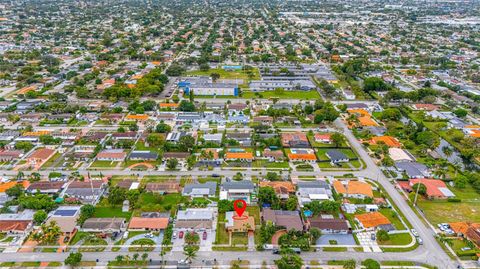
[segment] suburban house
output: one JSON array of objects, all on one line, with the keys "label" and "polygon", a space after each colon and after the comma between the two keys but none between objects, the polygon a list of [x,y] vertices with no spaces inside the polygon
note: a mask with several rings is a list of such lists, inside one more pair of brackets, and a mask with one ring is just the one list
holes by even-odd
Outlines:
[{"label": "suburban house", "polygon": [[317,160],[317,158],[314,150],[310,148],[291,148],[290,151],[287,156],[290,161],[297,162],[302,162],[315,163]]},{"label": "suburban house", "polygon": [[285,147],[298,148],[309,148],[310,146],[308,139],[306,134],[301,132],[297,132],[293,133],[282,133],[281,135],[281,139],[282,145]]},{"label": "suburban house", "polygon": [[135,151],[135,150],[130,153],[129,158],[130,160],[139,161],[155,161],[157,160],[159,155],[158,154],[157,152],[147,151]]},{"label": "suburban house", "polygon": [[202,137],[206,144],[207,143],[212,143],[220,145],[222,141],[223,135],[222,133],[216,133],[214,134],[204,134],[203,137]]},{"label": "suburban house", "polygon": [[27,187],[25,191],[28,193],[33,194],[38,192],[40,193],[47,194],[51,194],[51,195],[59,193],[64,189],[67,184],[66,182],[60,181],[36,181],[38,182],[33,182]]},{"label": "suburban house", "polygon": [[59,227],[64,236],[71,238],[73,237],[77,230],[76,228],[77,220],[80,214],[80,210],[81,206],[60,206],[50,215],[46,222],[48,224],[54,220]]},{"label": "suburban house", "polygon": [[296,194],[298,198],[300,206],[303,207],[303,205],[307,204],[313,201],[323,201],[332,199],[332,192],[329,184],[325,181],[321,181],[303,182],[297,182],[297,192]]},{"label": "suburban house", "polygon": [[228,140],[234,140],[238,142],[241,146],[250,146],[251,144],[251,133],[243,133],[240,132],[236,133],[226,133],[225,135],[225,139]]},{"label": "suburban house", "polygon": [[158,231],[163,230],[167,228],[169,222],[169,218],[168,216],[164,217],[145,217],[141,216],[143,217],[132,217],[129,224],[128,228],[129,230],[150,231]]},{"label": "suburban house", "polygon": [[94,232],[111,234],[114,233],[119,233],[125,230],[126,226],[126,222],[125,218],[119,218],[113,217],[115,218],[90,218],[85,221],[81,227],[81,231],[88,232]]},{"label": "suburban house", "polygon": [[150,192],[162,194],[175,193],[177,193],[181,192],[181,188],[179,183],[174,180],[171,181],[159,182],[158,183],[154,182],[150,182],[145,185],[145,191]]},{"label": "suburban house", "polygon": [[431,175],[430,171],[426,165],[416,162],[402,161],[398,161],[400,162],[395,162],[395,165],[398,171],[404,173],[410,178],[427,178],[431,176]]},{"label": "suburban house", "polygon": [[219,154],[222,149],[218,148],[207,148],[202,150],[202,151],[198,157],[198,163],[202,165],[212,165],[217,166],[222,164],[223,162],[223,158],[220,158],[220,154]]},{"label": "suburban house", "polygon": [[369,142],[372,145],[381,145],[383,144],[388,146],[389,147],[399,148],[402,146],[400,142],[395,138],[391,136],[375,136],[371,138]]},{"label": "suburban house", "polygon": [[302,219],[298,211],[274,210],[268,208],[264,208],[261,213],[261,220],[267,223],[271,223],[278,227],[281,227],[289,231],[292,230],[303,231],[305,227]]},{"label": "suburban house", "polygon": [[265,148],[263,152],[263,154],[264,158],[268,159],[269,162],[281,162],[285,160],[285,158],[284,153],[280,150],[274,150],[267,148]]},{"label": "suburban house", "polygon": [[0,161],[3,162],[8,162],[14,160],[16,160],[23,156],[23,152],[22,151],[14,150],[2,150],[4,151],[0,151]]},{"label": "suburban house", "polygon": [[356,198],[363,199],[368,197],[373,198],[373,193],[372,186],[366,182],[354,180],[349,180],[341,181],[337,180],[333,182],[333,186],[336,192],[339,194],[343,195],[343,197]]},{"label": "suburban house", "polygon": [[133,131],[129,131],[131,132],[120,132],[112,133],[111,136],[113,140],[133,140],[137,139],[138,135],[138,133]]},{"label": "suburban house", "polygon": [[70,183],[64,193],[66,197],[67,196],[71,198],[75,198],[85,203],[97,203],[105,191],[107,185],[103,181],[99,180],[89,180],[87,181],[74,181]]},{"label": "suburban house", "polygon": [[267,181],[263,181],[259,183],[259,187],[272,187],[274,190],[277,196],[281,199],[288,199],[290,195],[296,194],[295,193],[296,189],[293,183],[289,181],[271,181],[273,182]]},{"label": "suburban house", "polygon": [[450,227],[455,233],[457,236],[468,239],[469,240],[474,243],[477,247],[480,247],[480,223],[458,222],[454,222],[456,223],[449,223]]},{"label": "suburban house", "polygon": [[254,158],[252,152],[234,152],[228,151],[225,155],[224,159],[226,160],[224,161],[237,161],[248,162],[252,162]]},{"label": "suburban house", "polygon": [[226,182],[221,185],[220,190],[220,200],[227,200],[234,201],[239,199],[244,200],[248,205],[252,202],[255,191],[255,185],[250,181],[244,180],[242,181],[236,181]]},{"label": "suburban house", "polygon": [[214,213],[213,209],[209,208],[186,208],[188,209],[178,211],[175,226],[175,228],[191,229],[195,230],[202,229],[212,229],[213,227]]},{"label": "suburban house", "polygon": [[334,165],[339,163],[348,162],[349,162],[349,159],[343,152],[333,149],[331,150],[330,150],[325,153],[328,158],[329,158],[333,166]]},{"label": "suburban house", "polygon": [[190,153],[186,152],[165,152],[163,155],[163,159],[166,160],[172,159],[176,159],[180,161],[185,161],[190,155]]},{"label": "suburban house", "polygon": [[107,149],[109,150],[104,150],[98,153],[96,157],[98,161],[114,161],[119,162],[124,161],[127,155],[127,153],[122,149]]},{"label": "suburban house", "polygon": [[330,144],[332,143],[331,134],[324,134],[318,133],[314,135],[314,141],[318,143]]},{"label": "suburban house", "polygon": [[216,192],[217,186],[217,182],[211,181],[209,181],[202,184],[203,183],[197,183],[189,184],[185,185],[182,194],[184,196],[189,196],[193,198],[198,197],[214,197]]},{"label": "suburban house", "polygon": [[269,116],[255,116],[257,117],[253,117],[253,122],[262,124],[263,125],[271,126],[273,123],[273,118]]},{"label": "suburban house", "polygon": [[330,215],[320,215],[322,216],[313,217],[308,219],[308,224],[309,228],[316,228],[320,230],[322,234],[347,234],[352,232],[351,228],[348,221],[344,219],[337,219]]},{"label": "suburban house", "polygon": [[360,226],[363,229],[369,230],[373,230],[380,229],[388,231],[394,230],[394,228],[389,219],[379,212],[368,212],[370,213],[357,214],[354,216],[356,221]]},{"label": "suburban house", "polygon": [[34,169],[38,169],[54,155],[56,151],[52,149],[46,148],[41,148],[36,150],[31,154],[26,159],[29,166],[33,167]]},{"label": "suburban house", "polygon": [[254,218],[253,216],[249,216],[249,214],[246,210],[242,215],[243,216],[238,216],[237,212],[231,211],[229,211],[225,213],[225,220],[226,218],[225,226],[226,230],[230,233],[239,232],[251,232],[255,231],[255,223]]},{"label": "suburban house", "polygon": [[0,232],[2,233],[15,234],[26,235],[32,230],[33,226],[33,217],[36,211],[26,209],[22,211],[17,213],[6,213],[0,214]]},{"label": "suburban house", "polygon": [[116,185],[117,187],[122,188],[127,190],[131,190],[138,189],[140,185],[140,182],[135,181],[127,179],[125,180],[119,181]]},{"label": "suburban house", "polygon": [[444,181],[436,179],[409,179],[408,184],[404,184],[407,182],[399,182],[400,185],[405,191],[410,192],[414,191],[412,187],[416,184],[423,184],[426,188],[426,197],[430,199],[445,199],[455,197],[455,195],[447,186]]}]

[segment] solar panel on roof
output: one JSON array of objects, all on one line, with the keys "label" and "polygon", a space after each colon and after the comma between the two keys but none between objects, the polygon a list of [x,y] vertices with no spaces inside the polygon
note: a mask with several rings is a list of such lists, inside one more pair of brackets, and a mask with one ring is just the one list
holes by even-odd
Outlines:
[{"label": "solar panel on roof", "polygon": [[70,216],[74,216],[76,212],[76,210],[57,210],[55,213],[55,215],[60,216],[66,216],[64,217]]}]

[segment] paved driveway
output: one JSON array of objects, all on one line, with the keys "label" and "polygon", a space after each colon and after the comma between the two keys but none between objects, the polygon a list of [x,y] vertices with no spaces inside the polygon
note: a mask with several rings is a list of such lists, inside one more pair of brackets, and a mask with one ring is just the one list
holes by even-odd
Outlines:
[{"label": "paved driveway", "polygon": [[369,232],[365,232],[357,233],[357,237],[361,246],[363,247],[365,252],[382,252],[381,248],[378,245],[376,241],[371,239],[372,234],[374,234],[376,233],[371,231]]},{"label": "paved driveway", "polygon": [[[145,235],[145,234],[150,233],[147,231],[143,234],[136,235],[130,238],[125,242],[123,247],[122,247],[121,251],[128,251],[129,246],[131,245],[133,241],[140,239],[146,238]],[[153,238],[147,238],[153,240],[157,246],[156,246],[154,250],[155,252],[159,252],[161,250],[161,246],[163,239],[163,235],[164,237],[163,231],[161,231],[158,236],[154,236]]]},{"label": "paved driveway", "polygon": [[329,241],[334,239],[337,243],[337,245],[356,245],[355,239],[354,238],[352,234],[325,234],[320,237],[316,242],[317,245],[330,245]]}]

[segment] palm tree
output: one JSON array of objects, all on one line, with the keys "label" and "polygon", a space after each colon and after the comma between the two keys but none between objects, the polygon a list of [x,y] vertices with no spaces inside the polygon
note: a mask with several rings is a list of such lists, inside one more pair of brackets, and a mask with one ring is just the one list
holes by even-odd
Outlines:
[{"label": "palm tree", "polygon": [[453,154],[453,150],[452,148],[448,146],[444,146],[443,148],[442,146],[442,150],[446,157],[448,158]]},{"label": "palm tree", "polygon": [[196,246],[186,246],[185,245],[183,254],[186,256],[186,260],[190,261],[191,262],[196,256],[196,252],[198,251],[198,247]]}]

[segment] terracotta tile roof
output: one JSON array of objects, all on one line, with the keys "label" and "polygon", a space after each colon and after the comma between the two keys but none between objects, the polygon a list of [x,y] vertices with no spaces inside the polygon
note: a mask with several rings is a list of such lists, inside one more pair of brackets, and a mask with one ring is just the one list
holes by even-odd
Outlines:
[{"label": "terracotta tile roof", "polygon": [[149,230],[156,229],[164,229],[168,226],[169,218],[149,218],[137,217],[133,217],[130,221],[129,225],[129,229],[151,229]]},{"label": "terracotta tile roof", "polygon": [[362,116],[370,116],[369,112],[364,109],[350,109],[346,111],[350,114],[358,114]]},{"label": "terracotta tile roof", "polygon": [[294,193],[296,189],[293,183],[289,181],[277,181],[271,182],[267,181],[263,181],[259,183],[260,188],[261,187],[271,187],[274,189],[277,194],[281,194]]},{"label": "terracotta tile roof", "polygon": [[130,115],[132,114],[126,116],[127,121],[128,120],[137,120],[144,121],[149,119],[149,116],[144,114],[138,115]]},{"label": "terracotta tile roof", "polygon": [[28,227],[31,222],[30,220],[0,220],[0,231],[4,232],[17,231],[25,231]]},{"label": "terracotta tile roof", "polygon": [[244,159],[253,160],[253,154],[250,152],[238,152],[240,153],[234,152],[227,152],[225,155],[225,159]]},{"label": "terracotta tile roof", "polygon": [[55,153],[55,150],[46,148],[40,148],[42,149],[38,149],[31,154],[28,158],[29,159],[38,159],[45,160],[49,158],[49,157]]},{"label": "terracotta tile roof", "polygon": [[377,137],[372,137],[371,141],[370,139],[370,144],[376,145],[380,143],[384,143],[386,145],[390,147],[401,147],[401,145],[399,141],[395,138],[391,136],[375,136]]},{"label": "terracotta tile roof", "polygon": [[460,233],[464,235],[466,234],[468,229],[470,225],[470,223],[464,222],[452,222],[454,223],[449,223],[450,226],[453,231],[458,234]]},{"label": "terracotta tile roof", "polygon": [[359,194],[364,195],[369,197],[373,197],[373,193],[371,185],[365,182],[349,180],[347,184],[347,189],[345,186],[341,181],[334,181],[333,185],[337,193],[344,194]]},{"label": "terracotta tile roof", "polygon": [[423,110],[430,111],[437,110],[438,108],[438,106],[431,104],[414,104],[413,107],[414,109],[419,110]]},{"label": "terracotta tile roof", "polygon": [[391,223],[388,218],[379,212],[371,212],[369,213],[359,214],[355,215],[355,218],[360,222],[361,222],[364,228],[369,228],[376,227],[382,225],[386,225],[391,224]]},{"label": "terracotta tile roof", "polygon": [[410,179],[409,181],[409,185],[412,186],[418,183],[425,185],[426,189],[426,195],[430,197],[445,197],[445,194],[439,189],[442,188],[448,189],[446,185],[443,181],[435,179]]},{"label": "terracotta tile roof", "polygon": [[19,183],[15,181],[9,181],[11,182],[1,183],[0,184],[0,193],[4,193],[7,190],[13,187],[18,184],[22,184],[24,188],[28,188],[29,184],[30,185],[29,181],[23,181],[20,183]]},{"label": "terracotta tile roof", "polygon": [[179,106],[177,103],[160,103],[159,106],[162,107],[168,107],[175,108]]},{"label": "terracotta tile roof", "polygon": [[51,133],[51,131],[46,131],[47,130],[43,131],[37,131],[27,132],[23,133],[23,136],[38,136],[47,135]]},{"label": "terracotta tile roof", "polygon": [[314,137],[315,141],[331,141],[331,134],[315,134]]},{"label": "terracotta tile roof", "polygon": [[287,155],[290,160],[309,160],[314,161],[312,160],[317,160],[315,154],[293,154],[291,153]]}]

